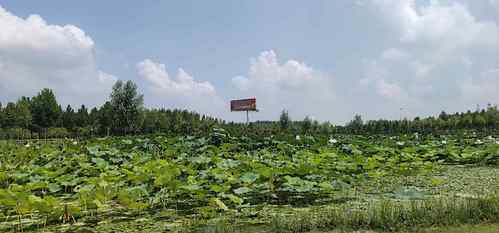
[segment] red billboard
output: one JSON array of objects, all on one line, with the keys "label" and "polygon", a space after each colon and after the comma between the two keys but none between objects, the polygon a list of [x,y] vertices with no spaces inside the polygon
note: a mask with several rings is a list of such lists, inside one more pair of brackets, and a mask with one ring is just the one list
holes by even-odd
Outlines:
[{"label": "red billboard", "polygon": [[231,111],[257,111],[256,106],[256,98],[248,98],[250,99],[231,100],[230,105],[231,103]]}]

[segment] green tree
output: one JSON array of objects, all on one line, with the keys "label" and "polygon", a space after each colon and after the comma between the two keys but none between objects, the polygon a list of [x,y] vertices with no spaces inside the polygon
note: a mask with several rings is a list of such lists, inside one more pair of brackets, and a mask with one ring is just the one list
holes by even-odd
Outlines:
[{"label": "green tree", "polygon": [[4,117],[3,106],[1,102],[0,103],[0,129],[4,127]]},{"label": "green tree", "polygon": [[111,129],[113,125],[113,109],[110,102],[106,101],[105,103],[99,110],[98,118],[99,128],[100,133],[104,134],[109,135]]},{"label": "green tree", "polygon": [[9,102],[6,106],[4,110],[3,109],[4,114],[3,118],[4,118],[3,123],[5,128],[9,128],[18,127],[18,121],[16,115],[17,117],[17,111],[15,103],[11,102]]},{"label": "green tree", "polygon": [[309,116],[306,116],[302,123],[302,130],[304,133],[308,133],[310,130],[312,126],[312,121]]},{"label": "green tree", "polygon": [[358,132],[362,129],[363,123],[363,121],[361,115],[357,114],[353,117],[355,118],[347,124],[347,127],[354,131],[354,132]]},{"label": "green tree", "polygon": [[146,133],[154,133],[160,130],[161,128],[159,125],[159,123],[161,112],[153,109],[152,110],[148,110],[144,111],[144,120],[142,126],[143,124],[143,132]]},{"label": "green tree", "polygon": [[75,123],[75,114],[73,108],[70,106],[72,105],[67,105],[66,109],[63,113],[62,119],[63,121],[63,126],[67,129],[72,131],[73,129],[74,131]]},{"label": "green tree", "polygon": [[78,111],[76,115],[76,119],[75,124],[77,127],[84,127],[88,126],[89,116],[88,111],[85,105],[82,105]]},{"label": "green tree", "polygon": [[462,117],[460,123],[463,128],[472,128],[473,124],[473,116],[472,118],[471,113],[468,113],[463,116],[465,117]]},{"label": "green tree", "polygon": [[40,91],[36,96],[32,98],[31,111],[33,119],[33,124],[38,127],[47,128],[56,126],[61,112],[55,96],[52,90],[45,88]]},{"label": "green tree", "polygon": [[473,118],[473,124],[475,128],[483,128],[485,127],[487,122],[486,121],[486,120],[482,115],[478,114]]},{"label": "green tree", "polygon": [[32,121],[31,106],[31,102],[29,98],[23,96],[17,101],[16,106],[16,114],[17,122],[18,126],[27,129],[31,128]]},{"label": "green tree", "polygon": [[8,128],[18,127],[28,129],[31,125],[31,115],[29,103],[29,98],[23,97],[15,103],[9,102],[3,111],[2,116],[2,126]]},{"label": "green tree", "polygon": [[447,120],[449,116],[448,115],[445,111],[442,111],[439,115],[439,119],[446,121]]},{"label": "green tree", "polygon": [[282,130],[287,130],[289,128],[290,124],[290,118],[287,110],[282,110],[280,117],[279,123]]},{"label": "green tree", "polygon": [[99,112],[97,108],[95,107],[93,107],[90,112],[88,121],[89,126],[91,126],[93,132],[98,126],[98,122]]},{"label": "green tree", "polygon": [[113,115],[113,131],[121,133],[126,133],[134,131],[138,129],[141,125],[140,121],[141,117],[140,115],[143,108],[143,95],[139,94],[137,90],[137,85],[131,81],[124,82],[119,80],[114,84],[110,98],[111,98],[110,102],[112,107]]}]

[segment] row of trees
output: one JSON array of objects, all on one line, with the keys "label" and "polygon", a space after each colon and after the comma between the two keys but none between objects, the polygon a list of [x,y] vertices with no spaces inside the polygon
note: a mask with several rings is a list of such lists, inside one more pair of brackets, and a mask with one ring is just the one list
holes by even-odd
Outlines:
[{"label": "row of trees", "polygon": [[101,135],[117,135],[151,133],[184,134],[193,134],[206,131],[220,122],[216,119],[184,110],[149,109],[145,109],[143,105],[143,96],[137,92],[137,85],[130,81],[117,81],[113,87],[108,101],[99,107],[88,108],[84,104],[75,109],[69,104],[64,108],[59,104],[53,91],[49,89],[42,89],[34,98],[22,97],[15,102],[10,102],[3,106],[0,102],[0,138],[10,138],[55,137],[67,137]]},{"label": "row of trees", "polygon": [[325,134],[344,133],[367,134],[388,134],[418,132],[429,133],[438,133],[459,130],[497,130],[499,126],[499,112],[497,106],[488,105],[485,109],[481,109],[471,112],[448,114],[442,111],[439,116],[423,118],[417,117],[412,120],[375,120],[363,121],[361,115],[356,115],[353,120],[344,126],[336,126],[328,122],[320,123],[307,117],[300,121],[292,121],[287,111],[282,111],[279,121],[261,121],[252,123],[248,125],[240,123],[229,123],[213,118],[184,110],[154,109],[145,109],[143,103],[143,97],[137,90],[137,85],[130,81],[117,81],[113,87],[108,100],[101,107],[94,107],[90,109],[83,105],[75,109],[69,104],[64,109],[58,102],[53,91],[49,89],[43,89],[34,97],[22,97],[15,102],[10,102],[3,106],[0,102],[0,138],[36,137],[45,136],[52,137],[106,135],[116,135],[162,133],[173,135],[189,135],[205,133],[215,126],[225,128],[234,135],[242,134],[246,135],[265,136],[280,134]]},{"label": "row of trees", "polygon": [[499,129],[499,112],[497,106],[489,104],[485,109],[478,109],[475,111],[471,111],[449,114],[443,111],[436,117],[432,116],[424,118],[417,117],[412,120],[407,119],[399,120],[371,120],[363,122],[360,116],[358,115],[345,127],[340,130],[349,133],[379,133],[383,134],[402,133],[416,132],[429,133],[439,133],[460,130],[493,131]]},{"label": "row of trees", "polygon": [[[481,109],[459,113],[449,114],[443,111],[436,117],[432,116],[424,118],[417,117],[412,120],[407,119],[399,120],[372,120],[364,121],[360,115],[355,115],[353,119],[344,126],[331,124],[327,122],[320,123],[307,117],[299,121],[292,121],[289,116],[288,111],[282,110],[279,121],[261,121],[250,124],[251,130],[250,134],[258,136],[267,136],[279,134],[303,134],[326,135],[339,133],[348,134],[398,134],[419,132],[420,133],[447,133],[465,130],[486,131],[497,131],[499,128],[499,112],[497,106],[489,104],[485,109]],[[246,132],[241,128],[248,127],[241,123],[229,123],[224,126],[233,134],[240,134],[240,132]]]}]

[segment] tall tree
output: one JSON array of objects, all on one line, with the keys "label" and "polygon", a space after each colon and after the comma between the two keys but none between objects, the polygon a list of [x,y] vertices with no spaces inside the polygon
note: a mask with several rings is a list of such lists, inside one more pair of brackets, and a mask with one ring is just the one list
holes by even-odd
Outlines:
[{"label": "tall tree", "polygon": [[279,123],[282,130],[287,130],[289,128],[290,122],[290,118],[287,110],[282,110],[280,117]]},{"label": "tall tree", "polygon": [[73,108],[68,104],[64,112],[62,117],[63,125],[66,129],[71,130],[73,130],[75,126],[75,114]]},{"label": "tall tree", "polygon": [[312,121],[309,116],[306,116],[303,121],[302,124],[302,129],[304,133],[308,133],[310,130],[312,126]]},{"label": "tall tree", "polygon": [[33,124],[39,127],[45,128],[52,127],[56,126],[59,119],[60,112],[60,108],[57,102],[55,95],[51,89],[45,88],[40,91],[36,96],[32,98],[31,110],[33,118]]},{"label": "tall tree", "polygon": [[105,104],[99,109],[98,120],[98,122],[100,129],[99,128],[100,133],[109,135],[112,125],[113,127],[113,109],[110,102],[106,100]]},{"label": "tall tree", "polygon": [[4,127],[7,128],[19,127],[17,116],[17,111],[15,103],[11,102],[9,102],[6,106],[3,112],[4,112]]},{"label": "tall tree", "polygon": [[23,96],[17,101],[16,106],[17,118],[18,126],[27,129],[31,128],[32,120],[31,106],[31,102],[29,98]]},{"label": "tall tree", "polygon": [[90,112],[89,115],[89,121],[88,123],[90,127],[94,130],[97,128],[98,124],[99,111],[98,110],[96,107],[93,107]]},{"label": "tall tree", "polygon": [[359,132],[361,129],[363,125],[363,121],[361,115],[357,114],[354,117],[354,119],[348,123],[347,127],[356,132]]},{"label": "tall tree", "polygon": [[78,111],[76,115],[76,118],[75,125],[79,127],[84,127],[88,126],[89,116],[88,111],[85,105],[82,105]]},{"label": "tall tree", "polygon": [[0,101],[0,129],[3,128],[4,128],[4,115],[2,103]]},{"label": "tall tree", "polygon": [[114,121],[113,128],[115,132],[126,133],[139,129],[141,122],[140,123],[141,116],[141,112],[143,108],[143,95],[139,94],[137,90],[137,85],[131,81],[124,82],[119,79],[114,85],[110,96],[111,100],[110,101],[113,111],[113,123]]}]

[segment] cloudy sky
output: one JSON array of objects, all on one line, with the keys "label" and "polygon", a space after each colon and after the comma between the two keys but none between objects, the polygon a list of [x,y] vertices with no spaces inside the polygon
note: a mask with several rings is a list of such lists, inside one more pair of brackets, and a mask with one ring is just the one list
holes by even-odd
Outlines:
[{"label": "cloudy sky", "polygon": [[410,117],[438,114],[442,110],[449,112],[464,111],[491,103],[499,104],[499,0],[321,0],[301,1],[275,0],[167,1],[64,1],[0,0],[0,102],[14,101],[21,95],[31,96],[44,87],[53,88],[62,104],[98,106],[107,99],[112,85],[117,79],[132,80],[138,84],[148,107],[185,108],[231,120],[245,120],[244,114],[230,112],[228,102],[232,98],[256,97],[260,112],[252,114],[252,119],[277,119],[281,109],[288,109],[293,119],[303,119],[307,114],[316,120],[344,123],[358,113],[366,119]]}]

